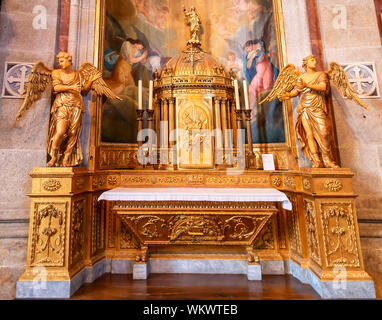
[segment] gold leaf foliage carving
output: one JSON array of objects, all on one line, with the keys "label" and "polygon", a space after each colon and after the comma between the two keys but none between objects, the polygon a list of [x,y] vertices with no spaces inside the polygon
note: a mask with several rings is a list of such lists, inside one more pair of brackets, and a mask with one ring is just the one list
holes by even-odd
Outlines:
[{"label": "gold leaf foliage carving", "polygon": [[259,250],[271,250],[275,249],[275,242],[273,230],[273,225],[272,220],[270,220],[265,227],[257,239],[254,246],[254,249]]},{"label": "gold leaf foliage carving", "polygon": [[70,263],[73,264],[79,261],[84,258],[85,252],[85,232],[84,227],[85,223],[84,222],[85,218],[86,206],[86,199],[82,199],[74,201],[73,205],[73,209],[71,229],[71,246]]},{"label": "gold leaf foliage carving", "polygon": [[352,207],[351,203],[326,203],[321,205],[321,215],[324,232],[324,243],[326,259],[326,262],[329,267],[341,266],[346,267],[360,267],[360,261],[354,220]]},{"label": "gold leaf foliage carving", "polygon": [[316,220],[316,214],[314,205],[314,201],[304,200],[305,214],[305,222],[306,222],[308,246],[310,256],[317,264],[321,265],[320,249],[319,247],[318,234]]},{"label": "gold leaf foliage carving", "polygon": [[64,265],[65,243],[66,225],[67,203],[35,203],[34,211],[33,226],[31,258],[31,266],[49,266],[60,267]]},{"label": "gold leaf foliage carving", "polygon": [[343,186],[341,182],[337,179],[329,179],[325,181],[324,186],[328,191],[334,192],[338,192],[342,190]]},{"label": "gold leaf foliage carving", "polygon": [[54,179],[50,179],[43,182],[43,186],[44,190],[51,192],[53,192],[59,190],[61,187],[62,186],[59,180]]}]

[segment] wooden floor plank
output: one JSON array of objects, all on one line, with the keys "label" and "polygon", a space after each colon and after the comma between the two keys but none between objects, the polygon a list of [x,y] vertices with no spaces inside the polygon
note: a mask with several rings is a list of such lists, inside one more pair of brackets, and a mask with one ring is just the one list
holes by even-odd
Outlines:
[{"label": "wooden floor plank", "polygon": [[296,279],[289,275],[275,276],[264,275],[262,281],[248,281],[245,275],[212,275],[178,274],[151,274],[147,280],[133,280],[131,275],[116,275],[106,274],[90,284],[86,284],[76,292],[72,299],[77,300],[227,300],[231,299],[238,300],[262,300],[266,299],[289,300],[309,300],[320,299],[319,295],[307,284],[303,284]]}]

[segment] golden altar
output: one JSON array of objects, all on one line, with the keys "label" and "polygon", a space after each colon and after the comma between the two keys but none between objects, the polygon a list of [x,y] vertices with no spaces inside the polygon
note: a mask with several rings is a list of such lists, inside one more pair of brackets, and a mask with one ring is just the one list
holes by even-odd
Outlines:
[{"label": "golden altar", "polygon": [[[256,267],[260,274],[292,274],[303,282],[308,283],[323,297],[370,297],[374,289],[373,281],[365,271],[362,256],[352,181],[353,174],[349,169],[333,168],[298,168],[290,102],[284,104],[289,135],[285,144],[253,145],[250,122],[252,115],[250,110],[241,108],[237,93],[234,74],[227,73],[219,62],[203,50],[197,36],[188,42],[184,51],[171,59],[159,74],[154,74],[152,101],[148,110],[137,109],[138,130],[143,130],[145,113],[148,124],[148,142],[142,137],[136,146],[106,145],[100,144],[100,120],[97,99],[93,98],[93,115],[89,167],[59,168],[35,168],[32,173],[31,212],[27,263],[26,270],[18,282],[18,297],[70,297],[84,282],[91,282],[104,273],[134,273],[134,268],[159,261],[164,265],[169,261],[192,260],[219,261],[223,270],[226,261],[242,262],[249,268]],[[118,188],[231,188],[235,190],[269,188],[285,193],[292,205],[290,213],[275,202],[163,201],[98,201],[103,193]],[[34,293],[33,283],[36,278],[36,268],[44,268],[45,281],[51,286],[61,286],[58,293],[55,289]],[[274,154],[276,171],[263,171],[262,154]],[[344,292],[335,292],[333,284],[338,281],[340,275],[348,287]]]}]

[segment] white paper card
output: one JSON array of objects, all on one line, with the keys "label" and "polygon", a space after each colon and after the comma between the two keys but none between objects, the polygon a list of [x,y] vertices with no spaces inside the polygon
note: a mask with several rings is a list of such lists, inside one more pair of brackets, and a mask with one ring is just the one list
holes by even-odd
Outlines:
[{"label": "white paper card", "polygon": [[262,155],[263,165],[263,169],[266,171],[274,171],[275,169],[274,157],[273,154],[264,154]]}]

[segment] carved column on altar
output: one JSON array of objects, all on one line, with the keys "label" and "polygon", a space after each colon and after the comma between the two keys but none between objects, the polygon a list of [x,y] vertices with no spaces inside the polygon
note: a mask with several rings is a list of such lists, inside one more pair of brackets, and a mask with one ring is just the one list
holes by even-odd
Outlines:
[{"label": "carved column on altar", "polygon": [[175,99],[173,98],[169,98],[168,100],[169,112],[169,163],[170,163],[172,167],[176,167],[177,162],[176,159],[177,154],[176,147],[176,139],[177,141],[176,133],[175,128],[176,130],[176,125],[175,104]]},{"label": "carved column on altar", "polygon": [[[154,99],[153,98],[154,111],[155,131],[156,135],[156,139],[155,143],[156,147],[155,153],[156,151],[157,163],[159,164],[160,159],[161,141],[161,109],[160,100]],[[157,164],[156,168],[158,168]]]},{"label": "carved column on altar", "polygon": [[[238,162],[239,163],[245,163],[245,159],[244,159],[242,158],[240,161],[239,157],[245,157],[245,136],[241,134],[243,117],[242,110],[235,110],[236,118],[237,136],[236,147],[236,151]],[[242,155],[240,151],[241,150],[243,150],[244,152]]]},{"label": "carved column on altar", "polygon": [[219,168],[223,167],[224,159],[223,135],[222,128],[221,112],[220,103],[221,101],[217,98],[214,98],[215,114],[215,151],[216,167]]},{"label": "carved column on altar", "polygon": [[[143,122],[144,110],[139,109],[137,110],[136,111],[137,115],[138,129],[138,155],[137,153],[138,158],[138,162],[137,169],[143,169],[144,163],[143,165],[142,160],[145,156],[145,154],[142,147],[143,145],[142,136],[141,136],[143,132]],[[140,158],[141,160],[141,161],[139,160]]]},{"label": "carved column on altar", "polygon": [[154,112],[156,111],[148,109],[147,111],[148,119],[147,117],[148,122],[149,136],[148,140],[149,158],[149,164],[145,165],[147,169],[153,169],[156,167],[157,159],[157,152],[155,147],[156,145],[156,141],[154,141]]},{"label": "carved column on altar", "polygon": [[168,167],[169,161],[169,112],[168,99],[163,98],[163,99],[159,100],[161,101],[161,127],[160,134],[161,132],[160,154],[160,164],[159,168],[161,169],[165,169]]}]

